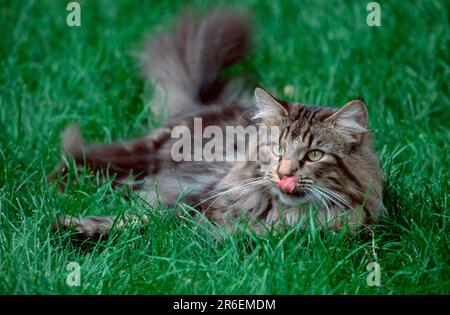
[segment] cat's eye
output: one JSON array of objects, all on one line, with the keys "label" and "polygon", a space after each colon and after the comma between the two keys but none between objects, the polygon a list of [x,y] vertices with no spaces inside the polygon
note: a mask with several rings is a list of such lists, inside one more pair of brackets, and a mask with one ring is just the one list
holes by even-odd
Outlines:
[{"label": "cat's eye", "polygon": [[280,157],[284,154],[284,150],[283,146],[279,145],[280,144],[276,144],[272,146],[272,151],[275,156]]},{"label": "cat's eye", "polygon": [[312,150],[307,153],[307,157],[309,160],[314,162],[319,160],[323,157],[324,153],[322,151],[318,150]]}]

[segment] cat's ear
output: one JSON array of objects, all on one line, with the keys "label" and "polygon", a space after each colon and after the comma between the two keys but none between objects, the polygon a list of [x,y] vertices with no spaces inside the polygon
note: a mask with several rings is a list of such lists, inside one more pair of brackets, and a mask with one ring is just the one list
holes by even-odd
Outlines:
[{"label": "cat's ear", "polygon": [[325,121],[331,124],[333,128],[351,137],[355,141],[359,142],[363,134],[363,133],[367,132],[368,116],[368,112],[366,106],[362,101],[358,100],[352,100],[327,119]]},{"label": "cat's ear", "polygon": [[259,109],[257,113],[253,118],[261,118],[266,124],[275,125],[279,124],[288,117],[288,111],[286,107],[282,104],[275,98],[266,90],[258,86],[255,90],[255,95],[256,103]]}]

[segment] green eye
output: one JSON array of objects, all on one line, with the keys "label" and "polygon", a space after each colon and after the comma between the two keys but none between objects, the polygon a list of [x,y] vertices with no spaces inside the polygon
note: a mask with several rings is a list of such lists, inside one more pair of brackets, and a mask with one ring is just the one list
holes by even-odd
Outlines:
[{"label": "green eye", "polygon": [[284,153],[284,149],[281,145],[277,144],[275,145],[273,145],[272,148],[273,154],[278,157],[281,157]]},{"label": "green eye", "polygon": [[324,153],[322,151],[318,150],[312,150],[307,153],[307,157],[309,160],[314,162],[319,160],[323,157]]}]

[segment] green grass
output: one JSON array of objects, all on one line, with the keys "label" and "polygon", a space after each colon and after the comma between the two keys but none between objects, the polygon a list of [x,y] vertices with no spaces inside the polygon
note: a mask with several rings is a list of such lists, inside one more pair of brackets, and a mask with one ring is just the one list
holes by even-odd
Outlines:
[{"label": "green grass", "polygon": [[[193,222],[188,216],[180,221],[173,218],[173,208],[156,214],[133,196],[112,190],[106,180],[97,183],[85,172],[62,194],[44,178],[61,157],[59,134],[68,123],[78,122],[89,141],[107,141],[141,136],[159,123],[150,113],[151,87],[140,76],[134,55],[146,34],[173,20],[184,6],[205,7],[214,5],[209,1],[175,2],[81,1],[82,27],[69,28],[66,24],[66,1],[6,1],[0,4],[0,293],[49,293],[128,294],[132,293],[251,294],[450,294],[448,185],[449,181],[448,140],[450,136],[448,1],[381,1],[382,27],[369,28],[366,24],[366,1],[269,1],[239,0],[234,3],[250,8],[257,26],[255,38],[257,45],[254,56],[235,70],[290,101],[341,106],[354,97],[363,96],[368,106],[371,126],[376,136],[376,147],[386,174],[385,203],[390,215],[373,230],[373,237],[294,229],[286,234],[274,232],[263,238],[244,232],[218,240],[210,236],[210,225]],[[123,213],[127,211],[145,212],[153,217],[142,233],[132,228],[86,250],[71,243],[68,234],[55,234],[50,231],[50,224],[61,214],[96,214]],[[382,267],[381,287],[366,286],[367,264],[376,260]],[[78,262],[81,267],[81,287],[71,287],[66,284],[68,262]],[[282,96],[286,85],[295,87],[292,95]]]}]

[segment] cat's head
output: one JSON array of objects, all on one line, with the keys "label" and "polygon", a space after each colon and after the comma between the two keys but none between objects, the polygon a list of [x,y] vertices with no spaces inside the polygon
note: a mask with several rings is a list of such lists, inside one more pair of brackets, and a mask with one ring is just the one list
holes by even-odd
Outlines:
[{"label": "cat's head", "polygon": [[[363,203],[366,191],[372,180],[377,186],[378,161],[371,148],[370,138],[367,127],[368,115],[366,107],[362,101],[354,100],[337,109],[299,104],[291,104],[277,99],[261,88],[256,88],[255,95],[258,111],[256,118],[260,120],[262,125],[279,127],[279,136],[275,139],[264,144],[260,149],[261,159],[259,167],[262,176],[271,182],[271,190],[284,205],[293,206],[308,203],[327,203],[347,208],[358,203]],[[374,189],[380,190],[379,186]]]}]

